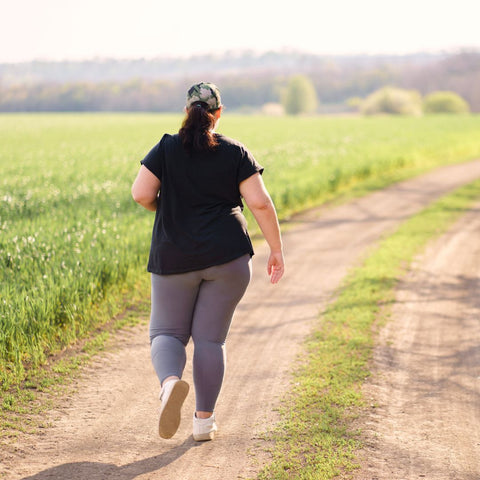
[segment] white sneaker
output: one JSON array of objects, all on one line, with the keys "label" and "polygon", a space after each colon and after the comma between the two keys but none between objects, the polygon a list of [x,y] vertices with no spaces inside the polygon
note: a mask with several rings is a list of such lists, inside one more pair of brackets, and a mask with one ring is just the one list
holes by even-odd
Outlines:
[{"label": "white sneaker", "polygon": [[205,419],[197,418],[194,412],[193,419],[193,437],[195,441],[204,441],[213,440],[217,430],[217,426],[215,422],[215,414],[213,413],[211,417]]},{"label": "white sneaker", "polygon": [[159,423],[159,433],[160,437],[167,439],[172,437],[176,432],[180,424],[181,416],[181,408],[189,390],[189,386],[188,383],[182,380],[170,380],[164,384],[160,394],[160,399],[162,402],[160,410]]}]

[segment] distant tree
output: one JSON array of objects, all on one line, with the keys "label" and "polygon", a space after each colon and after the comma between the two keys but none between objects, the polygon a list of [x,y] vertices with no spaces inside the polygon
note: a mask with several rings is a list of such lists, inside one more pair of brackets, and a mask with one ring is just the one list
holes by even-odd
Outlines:
[{"label": "distant tree", "polygon": [[454,92],[450,91],[437,91],[425,96],[423,104],[423,109],[425,113],[449,113],[458,114],[467,113],[471,110],[468,104],[461,96]]},{"label": "distant tree", "polygon": [[366,115],[384,114],[405,115],[420,115],[422,112],[421,96],[416,90],[408,90],[392,87],[384,87],[374,92],[365,99],[361,106],[361,111]]},{"label": "distant tree", "polygon": [[[226,52],[222,55],[206,55],[187,58],[172,58],[117,60],[101,59],[97,60],[49,62],[37,61],[21,63],[0,64],[0,111],[58,111],[81,110],[118,111],[179,111],[184,103],[185,90],[200,78],[207,78],[219,86],[222,93],[222,100],[230,111],[247,108],[257,112],[266,103],[285,103],[288,80],[292,71],[312,81],[317,92],[321,92],[322,109],[328,112],[340,107],[347,111],[354,111],[357,105],[347,100],[353,97],[365,97],[389,84],[407,90],[413,89],[425,95],[435,91],[454,91],[464,99],[472,112],[480,112],[480,51],[462,51],[457,54],[361,55],[329,57],[298,52],[270,52],[263,54]],[[396,114],[398,109],[393,107],[386,102],[388,111]],[[308,111],[314,111],[314,102],[308,102]]]},{"label": "distant tree", "polygon": [[419,63],[416,67],[404,68],[398,69],[399,75],[395,83],[404,88],[414,88],[421,92],[424,96],[432,92],[441,91],[453,91],[460,95],[468,104],[471,111],[476,112],[480,112],[480,90],[478,87],[480,84],[480,50],[476,51],[466,51],[443,58],[437,58],[435,62]]},{"label": "distant tree", "polygon": [[307,76],[301,75],[296,75],[290,78],[283,100],[283,105],[287,114],[294,115],[308,113],[312,113],[316,111],[318,104],[317,94],[312,82]]}]

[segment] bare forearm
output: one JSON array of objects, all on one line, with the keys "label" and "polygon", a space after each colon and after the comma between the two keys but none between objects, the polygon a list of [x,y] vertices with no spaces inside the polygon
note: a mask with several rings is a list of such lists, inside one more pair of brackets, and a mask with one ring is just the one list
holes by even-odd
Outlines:
[{"label": "bare forearm", "polygon": [[269,202],[260,208],[251,208],[252,213],[260,228],[272,252],[278,252],[282,251],[282,244],[279,223],[273,203]]},{"label": "bare forearm", "polygon": [[258,224],[271,250],[267,263],[267,272],[270,278],[271,283],[276,284],[282,277],[285,270],[285,264],[283,256],[283,248],[279,224],[275,208],[271,198],[263,183],[261,176],[258,172],[240,183],[240,192]]}]

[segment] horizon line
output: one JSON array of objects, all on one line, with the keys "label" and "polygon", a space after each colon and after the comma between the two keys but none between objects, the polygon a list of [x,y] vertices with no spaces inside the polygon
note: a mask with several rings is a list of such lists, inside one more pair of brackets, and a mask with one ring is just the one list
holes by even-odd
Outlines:
[{"label": "horizon line", "polygon": [[128,61],[189,60],[197,58],[214,57],[236,56],[240,57],[248,55],[259,58],[268,54],[295,54],[323,58],[375,57],[411,57],[419,55],[429,55],[433,56],[452,55],[464,53],[480,53],[480,46],[470,46],[466,45],[446,48],[430,49],[421,49],[404,52],[354,52],[332,53],[321,53],[290,47],[285,47],[277,49],[255,50],[250,48],[240,49],[227,49],[220,51],[210,51],[187,54],[165,55],[151,55],[125,56],[103,55],[95,55],[75,58],[71,57],[35,57],[30,59],[10,60],[4,60],[0,59],[0,65],[16,65],[34,63],[77,63],[92,62],[115,61]]}]

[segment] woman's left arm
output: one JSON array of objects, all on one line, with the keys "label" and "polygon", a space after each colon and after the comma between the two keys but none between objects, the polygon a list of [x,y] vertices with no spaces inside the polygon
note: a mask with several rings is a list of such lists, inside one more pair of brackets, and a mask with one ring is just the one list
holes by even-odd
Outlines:
[{"label": "woman's left arm", "polygon": [[147,168],[143,165],[142,165],[134,182],[131,191],[133,199],[138,203],[148,210],[152,211],[156,211],[157,207],[157,199],[161,184],[160,180]]}]

